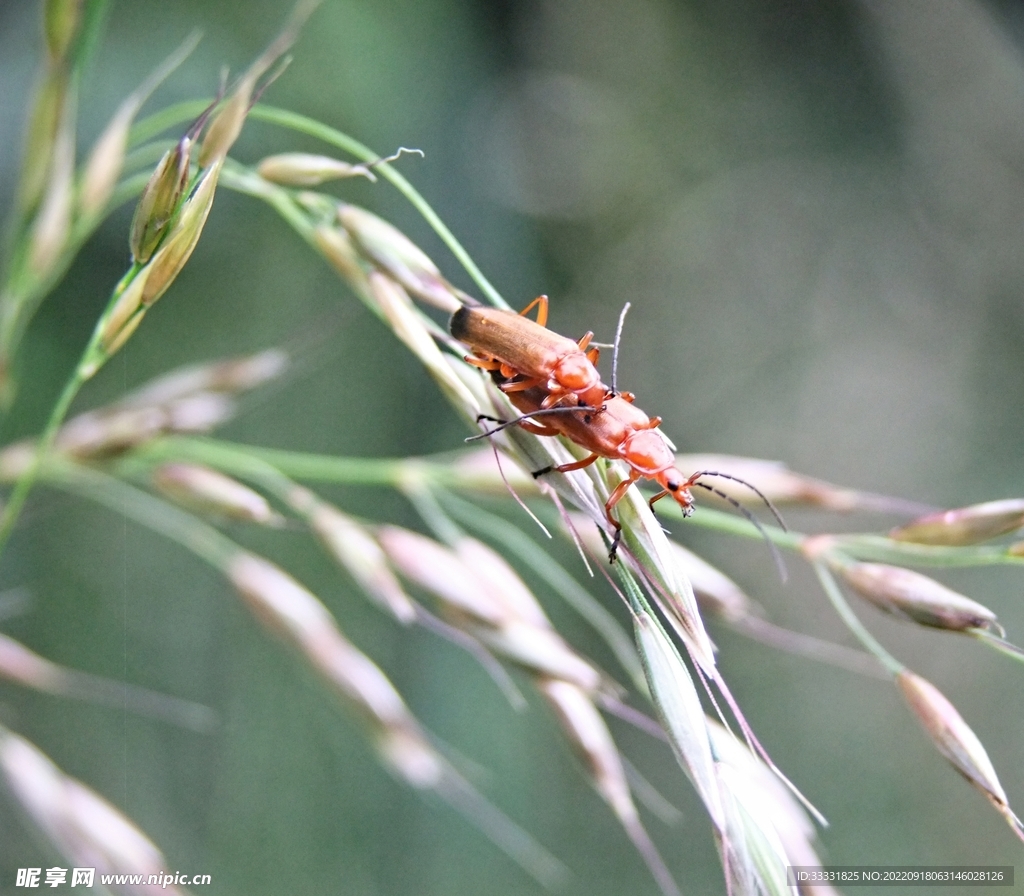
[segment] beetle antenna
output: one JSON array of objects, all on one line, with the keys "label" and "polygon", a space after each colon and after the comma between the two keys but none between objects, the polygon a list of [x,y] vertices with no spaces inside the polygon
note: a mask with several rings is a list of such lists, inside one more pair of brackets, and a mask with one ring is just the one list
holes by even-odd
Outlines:
[{"label": "beetle antenna", "polygon": [[[701,477],[710,476],[731,480],[746,487],[759,497],[770,511],[780,527],[785,531],[789,531],[780,513],[768,497],[759,489],[748,481],[733,475],[715,471],[705,470],[693,474],[689,479],[689,484],[699,484],[695,481]],[[721,495],[732,503],[739,506],[737,502],[727,496]]]},{"label": "beetle antenna", "polygon": [[619,317],[616,332],[613,348],[612,375],[612,392],[617,394],[617,373],[620,342],[626,316],[632,304],[627,301],[624,305]]},{"label": "beetle antenna", "polygon": [[[788,581],[788,573],[782,556],[778,548],[768,535],[760,521],[745,507],[736,500],[719,489],[698,481],[692,481],[689,485],[703,488],[727,501],[753,525],[764,539],[771,553],[779,574],[783,582]],[[706,473],[700,475],[722,475]],[[778,513],[772,508],[773,512]]]},{"label": "beetle antenna", "polygon": [[489,437],[507,428],[518,424],[522,421],[545,415],[561,413],[586,412],[597,413],[599,409],[588,405],[578,405],[570,407],[557,407],[537,410],[522,415],[510,421],[503,421],[497,418],[482,414],[477,416],[477,422],[485,420],[491,421],[501,424],[496,427],[465,439],[466,443]]}]

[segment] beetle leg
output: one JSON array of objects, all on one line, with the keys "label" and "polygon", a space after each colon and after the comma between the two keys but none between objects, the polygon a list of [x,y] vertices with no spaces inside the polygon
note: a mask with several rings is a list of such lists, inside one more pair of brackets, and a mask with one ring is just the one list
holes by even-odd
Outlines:
[{"label": "beetle leg", "polygon": [[527,379],[515,380],[501,384],[500,389],[505,393],[523,391],[545,383],[545,377],[536,377]]},{"label": "beetle leg", "polygon": [[595,453],[589,457],[576,462],[559,465],[550,465],[532,473],[534,479],[551,472],[569,472],[587,467],[596,461],[601,456]]},{"label": "beetle leg", "polygon": [[536,322],[542,327],[546,325],[548,314],[548,297],[544,295],[539,296],[525,308],[520,312],[520,316],[527,316],[534,307],[538,307],[537,318]]},{"label": "beetle leg", "polygon": [[662,491],[650,499],[648,503],[652,513],[656,515],[656,512],[654,507],[654,503],[659,500],[670,494],[670,493],[667,489]]},{"label": "beetle leg", "polygon": [[548,409],[554,407],[564,398],[572,393],[566,391],[552,390],[549,393],[541,403],[541,408]]},{"label": "beetle leg", "polygon": [[471,365],[487,371],[499,370],[501,364],[496,360],[469,355],[464,357],[464,360]]},{"label": "beetle leg", "polygon": [[621,538],[621,523],[613,516],[611,511],[615,506],[625,495],[629,487],[640,477],[634,469],[628,478],[619,483],[613,491],[605,505],[605,515],[615,532],[609,552],[609,562],[614,563]]},{"label": "beetle leg", "polygon": [[542,425],[529,420],[520,420],[519,425],[526,431],[538,436],[556,436],[560,434],[559,430],[555,428]]},{"label": "beetle leg", "polygon": [[553,467],[554,471],[565,473],[581,469],[591,465],[601,456],[595,453],[582,460]]}]

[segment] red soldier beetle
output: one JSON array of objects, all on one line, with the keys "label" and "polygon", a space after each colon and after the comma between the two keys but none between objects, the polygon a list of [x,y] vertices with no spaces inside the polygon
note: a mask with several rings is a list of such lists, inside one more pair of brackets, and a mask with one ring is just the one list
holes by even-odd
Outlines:
[{"label": "red soldier beetle", "polygon": [[[609,496],[604,508],[606,518],[615,531],[608,557],[613,563],[621,536],[621,525],[612,512],[632,484],[643,478],[653,479],[663,490],[647,501],[653,513],[654,503],[670,494],[679,505],[685,518],[693,513],[692,487],[701,487],[725,499],[747,517],[764,535],[774,553],[774,546],[755,517],[734,499],[714,487],[699,481],[702,477],[718,477],[735,481],[747,487],[762,499],[782,528],[787,527],[773,504],[759,489],[743,479],[716,471],[702,470],[687,477],[675,465],[675,456],[663,437],[655,431],[662,421],[660,417],[650,417],[633,403],[633,393],[608,393],[599,407],[544,407],[545,391],[539,388],[507,392],[508,398],[523,415],[482,434],[472,439],[489,436],[510,425],[519,425],[537,435],[547,436],[562,435],[592,453],[582,460],[541,469],[532,474],[536,478],[549,472],[569,472],[587,467],[601,457],[625,461],[630,468],[629,476],[617,485]],[[499,370],[491,372],[496,382],[501,383]],[[543,424],[534,418],[545,417]]]},{"label": "red soldier beetle", "polygon": [[[497,374],[503,391],[510,394],[541,388],[544,393],[540,408],[551,408],[574,396],[573,404],[600,407],[610,390],[602,382],[595,366],[599,353],[598,347],[589,348],[594,333],[588,332],[577,342],[547,329],[548,298],[541,295],[519,313],[481,306],[462,306],[450,317],[449,330],[453,336],[471,347],[476,355],[465,358],[468,363]],[[538,308],[536,322],[526,316],[534,307]]]}]

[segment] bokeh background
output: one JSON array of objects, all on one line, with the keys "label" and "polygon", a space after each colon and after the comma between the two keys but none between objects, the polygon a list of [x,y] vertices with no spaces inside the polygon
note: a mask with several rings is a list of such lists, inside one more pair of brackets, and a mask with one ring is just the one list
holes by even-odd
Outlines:
[{"label": "bokeh background", "polygon": [[[425,150],[401,165],[513,306],[548,292],[555,330],[610,340],[622,302],[631,301],[619,375],[681,448],[781,459],[800,471],[847,485],[947,507],[1024,494],[1024,16],[1018,3],[959,0],[717,0],[538,0],[534,3],[324,0],[266,99],[337,126],[386,154],[401,144]],[[200,560],[116,515],[39,488],[4,559],[0,588],[25,588],[29,606],[1,621],[2,629],[56,662],[211,705],[223,724],[206,736],[107,708],[45,697],[0,681],[0,719],[126,812],[164,849],[170,868],[213,874],[212,893],[505,894],[537,892],[537,886],[453,811],[402,788],[377,765],[360,732],[286,650],[268,638]],[[223,435],[264,445],[353,456],[398,456],[455,450],[467,433],[415,361],[268,209],[222,189],[194,259],[130,343],[78,400],[96,406],[172,366],[287,344],[300,347],[298,372],[249,403]],[[1014,864],[1021,846],[987,805],[935,753],[890,686],[775,651],[715,627],[723,672],[771,755],[829,818],[822,853],[834,864]],[[349,636],[386,669],[429,729],[485,770],[479,786],[573,869],[567,894],[654,893],[654,882],[576,766],[543,705],[517,715],[473,661],[425,633],[401,631],[362,600],[299,533],[265,535],[231,534],[292,569],[329,604]],[[211,93],[224,63],[240,71],[280,27],[289,3],[113,2],[102,49],[82,94],[82,148],[90,144],[120,100],[196,25],[204,42],[147,108]],[[892,652],[946,691],[984,742],[1013,802],[1024,806],[1022,669],[966,640],[919,632],[865,609],[861,614]],[[37,432],[128,257],[126,207],[99,231],[31,327],[18,413],[3,424],[4,440]],[[677,534],[738,580],[776,622],[825,637],[846,638],[811,577],[794,559],[788,585],[779,584],[762,546],[677,525]],[[621,748],[684,814],[674,828],[647,821],[686,894],[723,892],[707,822],[667,749],[612,720]],[[37,3],[9,0],[0,6],[0,208],[9,209],[18,168],[20,137],[40,47]],[[1024,577],[1010,569],[945,574],[942,580],[993,607],[1019,642],[1024,628]],[[342,193],[402,226],[461,287],[471,285],[418,216],[388,186],[350,183]],[[6,802],[0,817],[0,892],[7,892],[17,867],[49,863]],[[382,489],[327,490],[348,512],[416,526],[405,501]],[[253,121],[233,153],[243,160],[309,144]],[[795,511],[790,523],[804,531],[889,527],[891,518],[838,519]],[[555,622],[585,653],[609,661],[596,638],[542,593]]]}]

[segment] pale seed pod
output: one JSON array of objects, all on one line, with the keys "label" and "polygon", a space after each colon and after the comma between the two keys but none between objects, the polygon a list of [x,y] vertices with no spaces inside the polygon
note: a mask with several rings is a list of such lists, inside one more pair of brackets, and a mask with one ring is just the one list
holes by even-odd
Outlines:
[{"label": "pale seed pod", "polygon": [[84,169],[79,192],[78,205],[82,215],[89,216],[100,212],[109,199],[123,168],[130,126],[139,110],[155,89],[178,67],[197,45],[200,36],[197,31],[191,35],[147,77],[145,81],[123,101],[94,145]]},{"label": "pale seed pod", "polygon": [[47,180],[38,212],[33,224],[29,252],[29,267],[38,276],[44,276],[59,257],[66,244],[71,225],[73,196],[74,154],[74,116],[69,100],[54,140],[52,154],[47,174]]},{"label": "pale seed pod", "polygon": [[[675,460],[680,469],[723,471],[745,480],[756,486],[771,502],[778,504],[796,503],[820,507],[838,512],[847,512],[863,506],[873,506],[878,503],[876,498],[792,471],[783,462],[729,455],[707,454],[679,454]],[[756,499],[749,490],[727,479],[714,480],[716,487],[741,503],[746,504]]]},{"label": "pale seed pod", "polygon": [[453,289],[430,258],[400,231],[389,223],[362,208],[346,204],[338,208],[338,220],[350,235],[361,252],[379,268],[415,296],[449,313],[456,311],[462,304]]},{"label": "pale seed pod", "polygon": [[130,125],[138,109],[138,102],[130,96],[118,109],[94,145],[86,162],[79,192],[78,204],[80,212],[85,216],[91,216],[99,212],[110,198],[123,167]]},{"label": "pale seed pod", "polygon": [[633,801],[620,754],[604,721],[586,692],[572,684],[561,680],[541,678],[537,684],[538,689],[555,711],[571,747],[585,765],[592,784],[600,796],[610,807],[643,859],[666,896],[678,896],[679,890],[644,827]]},{"label": "pale seed pod", "polygon": [[0,676],[36,689],[48,692],[56,692],[63,676],[59,667],[30,650],[19,642],[0,632]]},{"label": "pale seed pod", "polygon": [[273,563],[255,555],[241,551],[227,562],[224,572],[257,618],[269,629],[297,649],[337,695],[363,719],[380,758],[394,774],[412,787],[434,791],[486,831],[495,843],[539,879],[550,884],[562,867],[540,846],[486,802],[456,773],[431,743],[393,685],[380,668],[346,639],[328,611],[313,594]]},{"label": "pale seed pod", "polygon": [[129,244],[133,259],[140,264],[148,262],[166,234],[176,213],[189,181],[192,140],[184,135],[173,148],[164,154],[145,187],[136,208],[130,229]]},{"label": "pale seed pod", "polygon": [[103,320],[100,341],[101,346],[108,355],[112,355],[116,350],[116,345],[126,325],[141,307],[144,288],[150,271],[144,268],[136,274],[131,283],[125,288]]},{"label": "pale seed pod", "polygon": [[42,194],[47,181],[56,138],[64,107],[68,99],[68,85],[66,72],[52,70],[47,72],[36,96],[27,130],[20,182],[18,188],[18,207],[23,210],[31,209],[37,202]]},{"label": "pale seed pod", "polygon": [[834,563],[833,568],[855,591],[883,611],[912,621],[922,625],[952,631],[966,631],[974,629],[999,629],[995,614],[984,606],[919,573],[899,567],[875,563],[854,562],[845,564]]},{"label": "pale seed pod", "polygon": [[289,504],[304,517],[325,548],[340,566],[347,571],[366,595],[405,625],[416,619],[416,606],[406,593],[388,565],[386,556],[380,546],[365,528],[333,506],[321,500],[307,489],[296,487],[289,496]]},{"label": "pale seed pod", "polygon": [[103,408],[85,412],[73,418],[62,427],[54,444],[58,451],[79,458],[110,456],[155,436],[162,430],[165,418],[164,412],[156,407],[127,409]]},{"label": "pale seed pod", "polygon": [[157,301],[171,284],[183,268],[197,244],[213,202],[221,166],[219,162],[204,172],[189,198],[185,202],[171,231],[148,263],[150,270],[143,294],[143,303],[147,308]]},{"label": "pale seed pod", "polygon": [[896,677],[896,682],[905,700],[939,751],[971,784],[985,795],[996,809],[1007,821],[1020,839],[1024,840],[1024,827],[1009,807],[1008,800],[983,745],[952,704],[938,689],[924,678],[904,669]]},{"label": "pale seed pod", "polygon": [[234,415],[236,404],[228,395],[215,392],[201,392],[168,402],[160,408],[164,415],[162,426],[164,432],[191,433],[207,432]]},{"label": "pale seed pod", "polygon": [[508,618],[505,608],[483,593],[478,580],[451,551],[430,538],[396,526],[383,526],[377,532],[378,541],[396,570],[407,580],[428,592],[452,610],[493,627],[501,626]]},{"label": "pale seed pod", "polygon": [[341,276],[355,289],[365,295],[369,295],[369,286],[367,278],[367,271],[356,252],[351,240],[345,232],[325,225],[318,225],[313,232],[313,240],[316,247],[336,271]]},{"label": "pale seed pod", "polygon": [[260,161],[256,167],[257,173],[266,180],[283,185],[301,187],[315,186],[331,180],[362,176],[376,183],[376,177],[366,165],[349,163],[327,156],[297,152],[269,156]]},{"label": "pale seed pod", "polygon": [[576,653],[551,626],[538,627],[518,620],[506,622],[498,629],[466,622],[460,626],[496,653],[521,666],[532,673],[568,682],[589,694],[614,692],[616,686],[605,679],[599,669]]},{"label": "pale seed pod", "polygon": [[[157,847],[125,816],[99,795],[76,779],[65,774],[34,745],[0,726],[0,772],[6,780],[9,791],[59,853],[71,864],[95,868],[97,874],[153,874],[166,870],[164,859]],[[173,886],[160,891],[172,894],[183,892]]]},{"label": "pale seed pod", "polygon": [[935,545],[959,546],[980,543],[1017,530],[1024,526],[1024,499],[1008,499],[978,504],[962,508],[926,515],[890,531],[889,537],[898,541]]},{"label": "pale seed pod", "polygon": [[284,571],[261,557],[243,552],[230,559],[226,571],[229,579],[255,614],[266,627],[300,650],[333,689],[345,698],[376,730],[391,728],[416,727],[402,698],[381,670],[343,636],[331,614],[315,596]]},{"label": "pale seed pod", "polygon": [[540,679],[537,683],[538,689],[555,711],[574,749],[584,762],[597,791],[613,810],[623,824],[637,820],[637,811],[633,802],[620,755],[604,722],[587,693],[571,683],[556,679]]},{"label": "pale seed pod", "polygon": [[225,100],[211,120],[202,141],[198,163],[202,169],[216,163],[222,162],[239,135],[249,110],[252,95],[259,73],[246,75],[238,84],[234,93]]},{"label": "pale seed pod", "polygon": [[119,404],[126,406],[139,406],[170,403],[205,393],[223,393],[234,394],[252,389],[278,376],[286,369],[289,362],[288,354],[281,349],[273,348],[252,355],[181,367],[148,382],[125,397]]},{"label": "pale seed pod", "polygon": [[[108,343],[102,344],[103,350],[108,358],[114,355],[128,340],[138,328],[142,321],[143,313],[139,313],[134,317],[129,319],[125,326]],[[97,372],[102,363],[98,358],[95,362],[83,365],[82,374],[83,379],[89,379]]]},{"label": "pale seed pod", "polygon": [[280,34],[269,45],[240,78],[230,96],[224,101],[211,121],[203,138],[198,164],[203,168],[223,161],[239,135],[252,103],[259,79],[287,52],[298,36],[299,29],[318,4],[320,0],[299,0]]},{"label": "pale seed pod", "polygon": [[395,334],[421,361],[454,405],[462,408],[464,413],[474,420],[480,412],[480,408],[475,398],[451,368],[429,332],[425,319],[413,306],[406,291],[399,284],[377,271],[372,271],[368,279],[370,294]]},{"label": "pale seed pod", "polygon": [[266,498],[243,484],[219,471],[201,465],[185,463],[169,463],[157,467],[152,474],[153,485],[161,492],[178,503],[200,512],[224,517],[233,520],[249,522],[279,528],[285,520],[270,507]]},{"label": "pale seed pod", "polygon": [[551,624],[535,597],[509,563],[497,552],[479,540],[469,537],[461,537],[454,546],[455,554],[480,581],[480,587],[502,606],[509,620],[516,619],[538,628],[551,628]]}]

